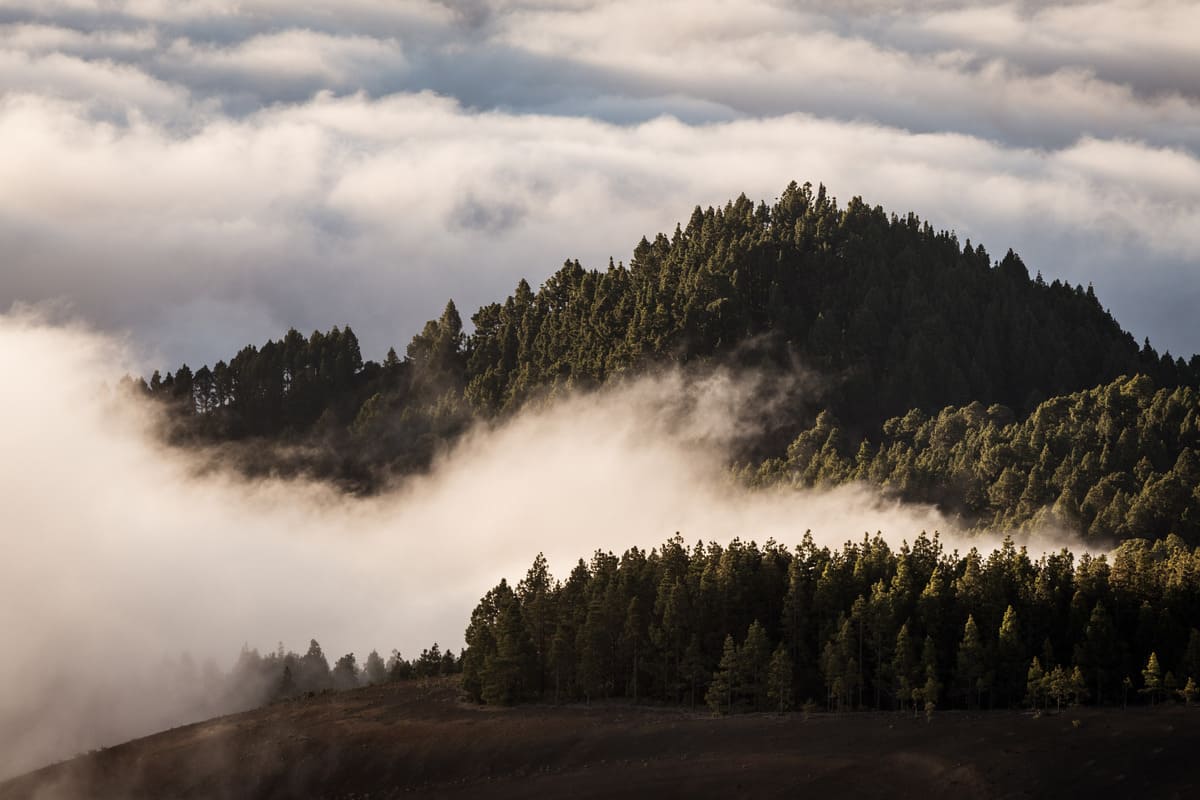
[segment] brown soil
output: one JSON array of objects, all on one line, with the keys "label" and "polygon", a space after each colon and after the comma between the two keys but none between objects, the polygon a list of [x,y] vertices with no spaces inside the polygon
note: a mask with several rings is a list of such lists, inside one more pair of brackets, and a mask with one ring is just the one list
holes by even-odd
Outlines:
[{"label": "brown soil", "polygon": [[293,701],[164,732],[59,764],[0,784],[0,798],[231,798],[556,797],[586,798],[683,797],[765,798],[802,796],[961,798],[1087,797],[1200,798],[1200,710],[1179,707],[1122,711],[1081,709],[1041,717],[1015,712],[939,712],[930,723],[904,714],[745,715],[723,718],[677,710],[616,705],[482,709],[460,703],[452,683],[378,687]]}]

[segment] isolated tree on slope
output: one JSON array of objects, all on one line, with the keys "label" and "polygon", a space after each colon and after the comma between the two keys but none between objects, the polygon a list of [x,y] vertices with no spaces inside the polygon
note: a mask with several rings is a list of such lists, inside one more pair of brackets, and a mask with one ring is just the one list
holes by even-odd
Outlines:
[{"label": "isolated tree on slope", "polygon": [[372,650],[366,659],[365,668],[365,676],[366,680],[369,685],[377,685],[387,682],[387,670],[385,661],[376,650]]},{"label": "isolated tree on slope", "polygon": [[354,653],[349,653],[338,659],[332,672],[333,688],[340,691],[356,688],[359,684],[359,671]]},{"label": "isolated tree on slope", "polygon": [[321,691],[332,687],[332,678],[327,660],[318,642],[313,638],[306,654],[300,659],[297,680],[298,688],[302,691]]},{"label": "isolated tree on slope", "polygon": [[1142,671],[1144,687],[1141,691],[1149,696],[1152,706],[1163,690],[1162,674],[1158,658],[1156,652],[1151,652],[1146,666]]}]

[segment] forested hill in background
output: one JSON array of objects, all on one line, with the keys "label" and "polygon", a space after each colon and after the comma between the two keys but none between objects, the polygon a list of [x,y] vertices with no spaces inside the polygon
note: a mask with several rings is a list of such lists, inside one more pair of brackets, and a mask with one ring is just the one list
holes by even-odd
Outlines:
[{"label": "forested hill in background", "polygon": [[845,435],[832,414],[825,412],[788,446],[785,456],[741,468],[741,476],[752,485],[828,486],[853,481],[875,484],[908,500],[932,503],[978,527],[1007,530],[1050,526],[1075,531],[1101,547],[1118,539],[1178,535],[1191,544],[1200,544],[1200,395],[1194,387],[1156,388],[1148,377],[1142,376],[1047,400],[1022,421],[1015,421],[1009,408],[975,402],[963,407],[948,407],[930,417],[916,410],[887,421],[877,436],[854,441]]},{"label": "forested hill in background", "polygon": [[[172,438],[181,442],[267,441],[287,446],[243,448],[249,472],[306,472],[334,479],[351,490],[370,491],[389,475],[423,469],[439,445],[452,439],[475,420],[503,415],[558,388],[599,386],[615,375],[663,365],[730,363],[786,374],[802,369],[822,375],[820,394],[809,393],[762,439],[731,459],[784,458],[786,446],[825,410],[838,420],[835,447],[843,460],[855,460],[859,442],[894,441],[899,417],[909,427],[949,406],[987,409],[995,429],[1027,417],[1045,400],[1142,374],[1152,387],[1195,386],[1200,379],[1200,355],[1185,361],[1137,344],[1088,289],[1035,278],[1012,250],[996,262],[983,250],[910,214],[898,216],[855,198],[842,208],[821,188],[791,184],[772,207],[740,197],[721,208],[695,209],[686,225],[637,243],[629,262],[594,271],[569,261],[535,292],[523,279],[511,297],[477,310],[469,336],[452,302],[411,341],[402,360],[392,349],[383,363],[364,362],[351,327],[304,337],[293,329],[282,340],[245,348],[227,363],[154,376],[145,388],[175,407]],[[1001,488],[979,500],[998,476],[960,486],[948,463],[930,463],[913,480],[895,478],[895,464],[873,470],[873,476],[970,512],[999,518],[1015,507]],[[1105,474],[1114,463],[1130,478],[1113,491],[1138,492],[1127,458],[1107,459],[1098,439],[1071,443],[1079,464],[1092,448]],[[1188,434],[1145,454],[1157,475],[1173,467],[1164,460],[1195,444]],[[772,461],[762,470],[761,481],[800,468],[789,450],[786,469]],[[1029,454],[1019,448],[998,457],[1025,464]],[[856,461],[853,469],[838,467],[839,479],[863,471]],[[1194,420],[1194,392],[1181,401]]]}]

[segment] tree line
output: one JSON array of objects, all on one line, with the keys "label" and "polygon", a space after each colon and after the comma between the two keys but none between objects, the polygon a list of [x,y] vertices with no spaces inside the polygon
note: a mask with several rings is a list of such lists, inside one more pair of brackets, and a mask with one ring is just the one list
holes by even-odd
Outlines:
[{"label": "tree line", "polygon": [[341,691],[373,685],[460,674],[462,666],[461,655],[442,649],[436,642],[412,659],[406,659],[395,649],[386,659],[373,649],[361,664],[352,652],[337,658],[332,665],[315,638],[303,654],[288,650],[280,643],[277,650],[262,654],[256,649],[244,645],[230,673],[221,680],[215,694],[223,698],[222,706],[235,709],[252,708],[273,702],[332,691]]},{"label": "tree line", "polygon": [[822,413],[813,425],[794,439],[783,456],[738,469],[740,477],[751,486],[828,486],[855,481],[877,485],[907,500],[933,503],[980,529],[1062,529],[1078,531],[1102,547],[1128,537],[1160,538],[1174,533],[1192,545],[1200,544],[1200,391],[1192,387],[1157,387],[1147,376],[1136,376],[1045,401],[1022,421],[1007,407],[979,403],[945,408],[931,416],[915,410],[885,422],[878,436],[854,441],[831,413]]},{"label": "tree line", "polygon": [[555,580],[541,554],[514,588],[504,579],[484,596],[471,615],[462,662],[463,691],[475,702],[502,705],[527,701],[560,702],[613,698],[711,708],[720,712],[824,707],[829,710],[1042,707],[1084,702],[1102,705],[1196,700],[1200,664],[1200,548],[1191,549],[1178,537],[1127,540],[1109,555],[1074,555],[1065,549],[1034,558],[1010,539],[988,554],[947,552],[939,538],[923,534],[893,551],[879,535],[836,548],[818,547],[809,534],[792,550],[773,541],[685,544],[679,535],[648,552],[633,547],[620,556],[601,551],[574,566],[565,580]]}]

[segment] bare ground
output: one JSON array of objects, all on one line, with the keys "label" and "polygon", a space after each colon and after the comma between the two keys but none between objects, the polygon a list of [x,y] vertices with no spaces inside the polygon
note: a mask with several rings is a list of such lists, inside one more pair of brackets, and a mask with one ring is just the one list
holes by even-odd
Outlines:
[{"label": "bare ground", "polygon": [[763,798],[829,795],[840,797],[1002,798],[1067,797],[1200,798],[1200,710],[1181,708],[1114,710],[1073,709],[1039,718],[1019,712],[939,712],[930,723],[905,714],[746,715],[724,718],[678,710],[624,705],[482,709],[461,703],[452,682],[377,687],[286,702],[153,735],[46,768],[0,784],[0,800],[16,798],[246,798],[551,797],[591,798],[682,797]]}]

